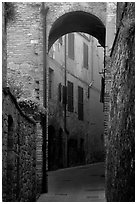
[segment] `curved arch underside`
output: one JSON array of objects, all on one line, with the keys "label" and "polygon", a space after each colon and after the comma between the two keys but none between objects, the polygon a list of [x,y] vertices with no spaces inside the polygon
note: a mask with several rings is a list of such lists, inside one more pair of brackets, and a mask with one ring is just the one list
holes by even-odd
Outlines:
[{"label": "curved arch underside", "polygon": [[93,15],[86,12],[80,11],[74,11],[76,12],[72,12],[65,14],[56,20],[53,25],[50,31],[49,35],[49,39],[48,50],[49,50],[56,40],[62,36],[68,33],[75,32],[82,32],[87,33],[97,38],[102,47],[105,47],[105,27],[101,20],[97,17]]}]

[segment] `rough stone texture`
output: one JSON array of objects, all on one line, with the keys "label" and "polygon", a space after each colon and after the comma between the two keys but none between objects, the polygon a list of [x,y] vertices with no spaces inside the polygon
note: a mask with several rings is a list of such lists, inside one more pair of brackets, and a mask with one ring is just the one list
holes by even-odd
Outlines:
[{"label": "rough stone texture", "polygon": [[24,113],[30,117],[34,118],[36,122],[36,135],[37,133],[36,142],[36,170],[35,168],[36,174],[36,178],[37,194],[37,198],[39,195],[42,191],[43,173],[43,154],[44,154],[42,149],[43,145],[43,131],[42,133],[43,127],[43,121],[45,120],[46,112],[44,107],[36,100],[29,99],[25,99],[21,98],[23,99],[18,100],[18,103],[21,109]]},{"label": "rough stone texture", "polygon": [[[43,33],[42,22],[43,24],[42,5],[40,2],[14,2],[15,12],[15,17],[14,21],[9,23],[7,26],[7,79],[13,82],[17,86],[21,87],[22,92],[22,96],[25,98],[31,97],[36,99],[37,93],[37,86],[36,81],[39,81],[39,92],[40,102],[43,103]],[[54,22],[60,17],[64,14],[69,12],[82,11],[92,14],[98,17],[103,23],[105,26],[106,20],[105,16],[106,12],[106,3],[100,2],[102,3],[80,3],[76,3],[68,2],[70,3],[49,2],[45,2],[45,9],[48,5],[49,9],[47,16],[47,20],[45,21],[47,38],[46,50],[48,53],[48,47],[50,30],[52,27]],[[20,81],[20,77],[23,79]],[[45,55],[46,58],[46,52]]]},{"label": "rough stone texture", "polygon": [[135,41],[135,3],[131,2],[127,2],[123,8],[123,12],[121,15],[122,18],[118,28],[115,41],[112,49],[110,62],[107,69],[111,68],[111,85],[110,96],[108,92],[108,99],[110,99],[108,109],[110,114],[106,114],[108,118],[108,130],[106,136],[106,195],[107,201],[112,202],[135,202],[135,136],[135,77],[135,47],[134,49]]},{"label": "rough stone texture", "polygon": [[[42,66],[43,62],[42,61],[42,32],[41,19],[41,15],[40,11],[41,9],[40,5],[28,3],[18,2],[20,3],[14,3],[15,11],[15,19],[7,25],[7,79],[11,81],[21,88],[23,92],[22,96],[25,98],[32,97],[32,98],[36,98],[36,81],[40,79],[40,88],[42,85],[42,83],[43,79],[42,74],[41,74],[43,69]],[[20,76],[21,78],[23,80],[20,80]],[[42,92],[41,90],[40,93]]]},{"label": "rough stone texture", "polygon": [[7,55],[7,50],[6,52],[7,48],[6,50],[7,46],[6,48],[7,43],[6,39],[5,24],[5,19],[4,17],[5,13],[4,6],[4,2],[2,5],[2,87],[5,87],[6,86],[7,78],[7,70],[6,66],[7,64],[7,57],[6,59]]},{"label": "rough stone texture", "polygon": [[[43,45],[42,20],[41,9],[42,3],[32,3],[20,2],[18,3],[14,3],[15,8],[15,20],[8,24],[7,31],[7,56],[8,72],[7,76],[9,80],[14,80],[17,87],[21,85],[22,93],[22,97],[27,98],[36,98],[38,93],[41,105],[43,102],[43,65]],[[49,36],[50,30],[54,22],[60,17],[64,14],[70,12],[81,11],[89,13],[95,15],[105,24],[105,20],[106,4],[104,3],[67,3],[58,3],[46,2],[44,7],[49,6],[49,10],[47,16],[47,21],[45,22],[47,25],[47,43]],[[87,137],[85,131],[91,125],[86,123],[85,128],[81,121],[76,124],[76,128],[73,131],[73,135],[76,136],[76,134],[81,135],[82,138]],[[96,152],[99,148],[101,149],[103,145],[94,133],[97,129],[95,125],[93,124],[94,131],[89,132],[93,138],[91,142],[93,147]],[[63,129],[63,122],[60,115],[58,113],[54,117],[57,121],[61,121],[61,126],[57,126],[59,127],[57,131],[61,128]],[[87,162],[90,162],[95,156],[86,153],[85,157]],[[55,111],[53,107],[50,103],[51,107],[49,109],[49,121],[53,117],[52,113]],[[90,143],[87,142],[88,149],[85,148],[87,152],[91,149]],[[91,96],[94,98],[96,97],[99,103],[99,96],[94,92],[95,96]],[[77,119],[77,114],[75,114],[74,118],[75,124]],[[82,127],[80,128],[77,134],[76,132],[77,127]],[[77,138],[78,147],[80,147],[80,143]],[[98,137],[101,137],[101,134],[98,134]],[[36,81],[40,82],[37,85]],[[72,121],[70,126],[73,126]],[[51,65],[48,63],[47,67]],[[88,108],[87,103],[85,106]],[[102,112],[102,106],[98,111],[101,109]],[[96,161],[96,158],[92,160]],[[102,158],[104,156],[102,153]],[[103,120],[101,117],[101,121]],[[45,55],[46,58],[46,52]],[[79,163],[79,161],[76,162]]]},{"label": "rough stone texture", "polygon": [[37,190],[37,197],[41,194],[42,190],[42,180],[43,174],[42,170],[43,164],[42,146],[43,142],[42,131],[41,123],[37,121],[37,131],[36,146],[36,170],[37,176],[36,180]]},{"label": "rough stone texture", "polygon": [[[98,17],[104,24],[105,26],[106,22],[106,18],[105,14],[106,10],[106,3],[104,2],[97,2],[99,3],[93,2],[61,2],[57,2],[53,4],[52,2],[47,2],[45,3],[45,7],[47,6],[52,9],[49,10],[49,12],[48,19],[47,19],[50,25],[51,26],[57,19],[58,18],[64,14],[69,12],[81,10],[92,14]],[[51,17],[52,15],[52,19]]]},{"label": "rough stone texture", "polygon": [[[55,41],[52,43],[51,44],[50,40],[53,41],[50,38],[51,31],[55,24],[57,20],[65,14],[72,12],[76,13],[74,12],[80,11],[85,12],[94,16],[93,18],[98,18],[102,25],[106,25],[106,3],[104,2],[66,2],[57,2],[53,4],[52,2],[46,2],[45,4],[45,8],[47,7],[49,8],[47,16],[47,41],[49,45],[48,44],[49,48]],[[84,32],[85,26],[82,27],[83,31],[82,30],[80,31]],[[93,36],[95,33],[97,28],[93,31]],[[72,28],[70,26],[70,33]],[[99,28],[101,25],[99,25],[98,28],[99,30]],[[73,30],[74,28],[75,24],[74,26],[73,24]],[[58,39],[60,36],[57,37],[57,38]],[[60,31],[63,32],[63,30]],[[55,28],[57,25],[56,23],[56,25]],[[63,27],[62,29],[64,29]],[[64,34],[66,34],[65,32]],[[90,32],[89,34],[91,34]],[[63,24],[63,21],[62,22]],[[86,23],[85,24],[86,26]]]},{"label": "rough stone texture", "polygon": [[3,144],[2,153],[3,164],[2,167],[2,176],[3,186],[2,184],[3,192],[3,201],[8,201],[12,202],[19,201],[25,202],[30,201],[36,201],[36,126],[35,121],[29,118],[25,115],[23,113],[19,107],[15,98],[11,93],[7,87],[3,91],[3,96],[2,101],[3,99],[2,120],[3,125],[2,132],[2,146]]}]

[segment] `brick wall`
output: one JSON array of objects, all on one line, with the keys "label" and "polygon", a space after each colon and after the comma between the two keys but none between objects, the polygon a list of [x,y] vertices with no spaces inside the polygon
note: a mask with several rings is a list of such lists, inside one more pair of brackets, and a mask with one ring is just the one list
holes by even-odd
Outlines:
[{"label": "brick wall", "polygon": [[[33,97],[31,98],[36,98],[38,91],[35,89],[39,89],[39,97],[42,104],[43,102],[43,33],[42,26],[43,17],[41,9],[42,9],[42,4],[39,2],[35,3],[31,2],[14,2],[15,13],[15,17],[13,21],[12,21],[7,24],[7,79],[13,83],[16,86],[20,87],[22,94],[23,98]],[[47,43],[48,41],[49,33],[52,26],[55,21],[60,17],[67,12],[70,12],[79,10],[90,13],[97,16],[105,25],[106,17],[105,19],[106,7],[106,3],[71,3],[73,2],[65,3],[46,2],[44,7],[48,6],[49,10],[47,16],[47,22],[45,21],[46,26],[47,24]],[[37,87],[37,82],[39,82],[39,87]]]},{"label": "brick wall", "polygon": [[[15,17],[14,21],[10,22],[7,27],[7,66],[8,70],[7,79],[13,81],[13,88],[20,87],[18,91],[21,97],[26,98],[36,98],[39,92],[40,103],[43,103],[43,49],[42,24],[41,7],[41,3],[32,3],[21,2],[17,3],[14,3],[15,11]],[[47,39],[53,23],[61,16],[65,13],[75,11],[81,10],[95,15],[101,19],[105,25],[105,21],[106,3],[70,3],[58,3],[46,2],[44,7],[49,6],[49,10],[47,16]],[[100,132],[96,133],[98,129],[93,123],[92,127],[92,131],[89,130],[90,137],[94,138],[89,145],[87,141],[88,148],[87,153],[91,149],[91,145],[96,146],[93,144],[96,144],[97,149],[102,148],[102,143],[99,141],[101,136]],[[80,128],[77,134],[84,138],[84,137],[88,137],[86,133],[89,126],[86,122],[85,128],[83,124],[81,132]],[[53,114],[52,113],[55,109],[51,106],[49,109],[49,114]],[[82,122],[78,122],[75,127],[80,127]],[[58,127],[58,129],[63,126],[62,121]],[[99,98],[95,92],[95,96],[99,102]],[[57,120],[59,121],[61,117],[57,115]],[[76,122],[76,115],[73,120]],[[50,66],[50,62],[48,60],[48,66]],[[72,133],[76,135],[76,130]],[[63,73],[62,69],[60,73],[61,74]],[[99,139],[95,136],[98,135]],[[90,159],[85,159],[88,160],[90,163]],[[50,115],[49,118],[50,121]]]},{"label": "brick wall", "polygon": [[[42,89],[43,81],[42,73],[43,69],[42,48],[42,36],[41,13],[41,3],[30,3],[20,2],[18,3],[14,3],[15,13],[14,21],[9,22],[7,25],[7,79],[16,87],[20,87],[20,92],[22,92],[22,97],[27,98],[31,97],[36,99],[37,93],[36,89],[40,87],[40,91],[41,99],[43,95]],[[39,83],[39,87],[37,87],[37,80]]]},{"label": "brick wall", "polygon": [[23,113],[19,107],[14,96],[11,93],[7,87],[3,91],[3,96],[2,101],[3,99],[2,120],[3,125],[2,134],[2,157],[3,161],[2,170],[2,177],[3,185],[2,183],[3,197],[3,201],[7,201],[11,202],[20,201],[24,202],[31,201],[35,201],[36,197],[36,125],[34,120],[30,119],[25,115]]},{"label": "brick wall", "polygon": [[108,118],[106,137],[106,195],[107,201],[112,202],[133,202],[135,199],[135,134],[135,74],[135,50],[134,46],[135,42],[135,5],[132,1],[125,4],[122,15],[121,14],[122,18],[118,28],[111,54],[110,62],[107,66],[111,73],[111,89],[108,93],[108,97],[109,103],[107,103],[109,112],[105,112]]}]

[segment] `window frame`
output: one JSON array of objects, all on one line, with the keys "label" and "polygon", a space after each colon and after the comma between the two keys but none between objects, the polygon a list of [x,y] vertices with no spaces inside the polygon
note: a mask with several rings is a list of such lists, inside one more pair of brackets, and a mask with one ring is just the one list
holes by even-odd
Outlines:
[{"label": "window frame", "polygon": [[67,84],[67,109],[69,112],[73,112],[74,110],[74,84],[72,82],[68,81]]},{"label": "window frame", "polygon": [[78,86],[78,119],[83,121],[84,119],[84,89],[82,87]]},{"label": "window frame", "polygon": [[[76,59],[75,58],[75,34],[73,33],[69,33],[68,36],[68,57],[72,60]],[[73,35],[73,39],[72,37]]]},{"label": "window frame", "polygon": [[90,68],[89,67],[89,47],[84,41],[83,44],[83,67],[86,69]]}]

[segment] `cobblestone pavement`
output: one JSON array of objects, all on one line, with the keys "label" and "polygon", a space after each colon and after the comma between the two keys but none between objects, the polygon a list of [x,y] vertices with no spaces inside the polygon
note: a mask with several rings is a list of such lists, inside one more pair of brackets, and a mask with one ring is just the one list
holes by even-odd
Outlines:
[{"label": "cobblestone pavement", "polygon": [[98,164],[93,164],[71,168],[63,169],[55,171],[48,172],[48,193],[46,194],[41,194],[41,195],[37,201],[38,202],[105,202],[105,191],[104,187],[105,185],[104,168],[104,163],[96,163]]}]

